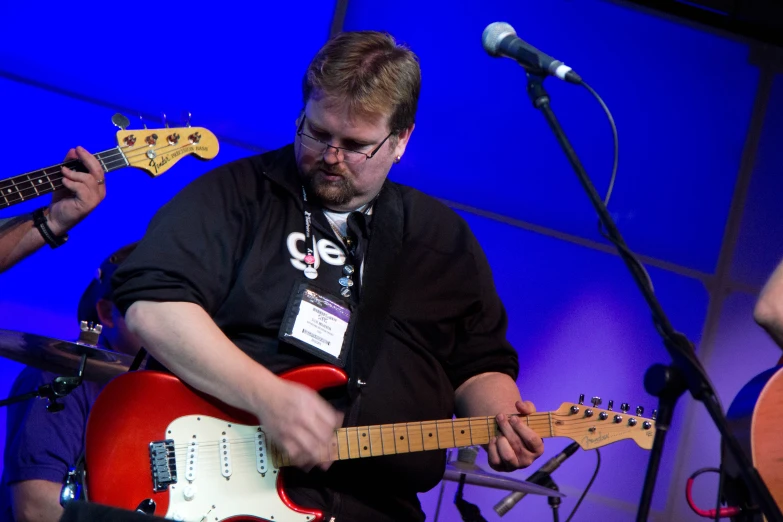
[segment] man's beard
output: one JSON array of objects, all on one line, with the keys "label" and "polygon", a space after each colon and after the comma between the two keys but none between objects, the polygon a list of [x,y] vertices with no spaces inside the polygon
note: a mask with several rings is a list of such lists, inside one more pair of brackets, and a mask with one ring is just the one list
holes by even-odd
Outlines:
[{"label": "man's beard", "polygon": [[[355,187],[343,173],[334,173],[317,167],[304,175],[304,180],[309,192],[316,195],[325,206],[341,206],[351,201],[357,194]],[[337,175],[341,175],[340,179],[333,181],[327,181],[322,177],[323,173]]]}]

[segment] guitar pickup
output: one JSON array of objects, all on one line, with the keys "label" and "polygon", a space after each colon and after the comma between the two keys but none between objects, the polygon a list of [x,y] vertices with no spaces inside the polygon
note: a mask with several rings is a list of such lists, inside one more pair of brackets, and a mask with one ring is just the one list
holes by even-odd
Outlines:
[{"label": "guitar pickup", "polygon": [[149,446],[150,461],[153,483],[153,491],[158,492],[167,490],[169,485],[177,483],[177,470],[175,454],[175,447],[173,438],[167,440],[151,442]]}]

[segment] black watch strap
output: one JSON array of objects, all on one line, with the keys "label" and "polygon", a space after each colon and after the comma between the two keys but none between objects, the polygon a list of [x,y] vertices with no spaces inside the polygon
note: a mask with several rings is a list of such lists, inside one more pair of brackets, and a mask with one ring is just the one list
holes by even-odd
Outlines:
[{"label": "black watch strap", "polygon": [[68,235],[67,233],[61,236],[56,236],[47,224],[47,218],[44,213],[45,207],[41,207],[33,212],[34,224],[47,244],[54,249],[66,243],[68,239]]}]

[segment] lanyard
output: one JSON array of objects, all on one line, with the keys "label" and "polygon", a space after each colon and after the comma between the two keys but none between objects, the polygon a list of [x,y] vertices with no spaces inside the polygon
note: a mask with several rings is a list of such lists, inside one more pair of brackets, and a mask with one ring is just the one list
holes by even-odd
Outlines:
[{"label": "lanyard", "polygon": [[[317,278],[318,274],[314,265],[315,261],[314,255],[316,246],[314,235],[312,233],[312,208],[308,202],[306,189],[302,185],[302,192],[304,212],[305,230],[305,247],[307,251],[304,261],[307,266],[304,271],[304,275],[309,279],[313,279]],[[343,267],[342,276],[338,280],[340,287],[340,294],[346,298],[351,296],[351,289],[355,283],[352,277],[356,270],[355,266],[356,254],[356,245],[346,244],[346,262]],[[377,197],[366,206],[363,212],[366,216]],[[338,230],[333,230],[338,239],[341,235]],[[330,221],[330,227],[335,228]]]},{"label": "lanyard", "polygon": [[311,229],[312,225],[312,214],[308,203],[306,191],[303,185],[302,192],[304,207],[305,235],[305,247],[307,252],[305,256],[304,261],[307,266],[304,270],[304,275],[309,279],[315,279],[318,275],[315,265],[315,257],[314,255],[316,246],[315,239]]}]

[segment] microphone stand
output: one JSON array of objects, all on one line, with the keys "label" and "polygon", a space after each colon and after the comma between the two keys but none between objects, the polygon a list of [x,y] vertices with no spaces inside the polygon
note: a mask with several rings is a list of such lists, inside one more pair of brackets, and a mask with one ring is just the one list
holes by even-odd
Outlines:
[{"label": "microphone stand", "polygon": [[599,195],[592,184],[577,155],[550,107],[550,98],[543,85],[546,71],[525,67],[527,74],[527,90],[534,107],[542,112],[578,177],[610,238],[617,248],[651,310],[653,321],[672,360],[670,365],[655,364],[647,370],[644,381],[646,391],[659,399],[658,416],[656,422],[656,432],[650,456],[636,522],[643,522],[647,520],[666,435],[669,429],[676,401],[687,389],[696,400],[702,402],[722,436],[728,449],[739,465],[742,476],[748,487],[756,496],[759,505],[769,522],[783,522],[783,515],[757,471],[750,462],[736,439],[731,433],[715,392],[705,371],[696,356],[691,342],[682,334],[675,331],[665,314],[652,289],[648,286],[646,276],[631,254]]},{"label": "microphone stand", "polygon": [[454,502],[457,507],[463,521],[466,522],[487,522],[480,513],[478,506],[464,500],[462,494],[466,478],[466,474],[461,474]]},{"label": "microphone stand", "polygon": [[50,383],[42,385],[35,391],[29,392],[5,399],[0,400],[0,407],[7,406],[14,403],[38,397],[47,399],[48,403],[46,409],[52,413],[60,411],[64,408],[64,405],[56,400],[69,394],[82,383],[84,370],[86,365],[87,354],[83,354],[80,361],[80,365],[76,376],[61,376],[57,377]]},{"label": "microphone stand", "polygon": [[[559,507],[562,501],[560,497],[556,496],[548,496],[548,502],[552,509],[553,515],[553,522],[559,522]],[[555,491],[559,491],[559,488],[550,475],[548,478],[539,485],[549,488]]]}]

